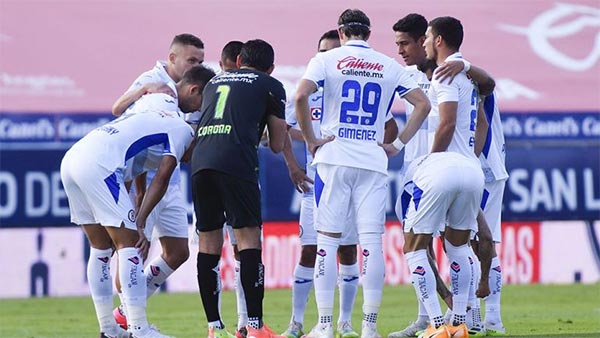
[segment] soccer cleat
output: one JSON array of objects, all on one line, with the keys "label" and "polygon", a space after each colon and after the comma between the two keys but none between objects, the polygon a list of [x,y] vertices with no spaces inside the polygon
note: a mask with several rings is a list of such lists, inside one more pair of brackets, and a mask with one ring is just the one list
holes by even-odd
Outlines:
[{"label": "soccer cleat", "polygon": [[117,331],[115,335],[112,335],[101,332],[99,337],[102,338],[130,338],[130,333],[120,327],[117,326]]},{"label": "soccer cleat", "polygon": [[304,338],[333,338],[334,336],[334,332],[333,325],[330,323],[326,324],[318,324],[307,334],[301,337]]},{"label": "soccer cleat", "polygon": [[485,331],[488,336],[502,336],[506,335],[506,330],[502,323],[502,322],[497,323],[493,323],[485,322],[484,325]]},{"label": "soccer cleat", "polygon": [[293,321],[289,324],[289,325],[287,329],[281,335],[288,338],[301,338],[304,334],[302,330],[303,325],[297,322]]},{"label": "soccer cleat", "polygon": [[246,327],[242,327],[237,330],[236,329],[235,336],[237,338],[246,338],[247,336],[247,331]]},{"label": "soccer cleat", "polygon": [[214,327],[210,326],[208,332],[208,338],[235,338],[236,336],[228,332],[227,330],[223,329],[218,329]]},{"label": "soccer cleat", "polygon": [[388,335],[388,338],[394,338],[413,337],[417,337],[421,331],[427,330],[428,322],[427,320],[421,320],[417,320],[412,322],[404,329],[400,331],[393,332]]},{"label": "soccer cleat", "polygon": [[377,328],[376,324],[372,323],[366,323],[364,321],[362,325],[361,338],[381,338],[381,335],[377,332]]},{"label": "soccer cleat", "polygon": [[351,324],[348,320],[343,322],[339,323],[338,324],[336,335],[337,338],[358,338],[359,334],[353,329]]},{"label": "soccer cleat", "polygon": [[422,338],[450,338],[452,337],[450,332],[447,326],[446,325],[442,325],[437,328],[432,327],[434,326],[429,325],[425,331],[417,337]]},{"label": "soccer cleat", "polygon": [[148,327],[144,330],[140,330],[140,331],[135,333],[131,333],[131,338],[172,338],[172,337],[162,334],[154,327]]},{"label": "soccer cleat", "polygon": [[481,324],[475,324],[471,326],[467,326],[469,335],[473,337],[480,337],[485,336],[487,335],[486,330],[483,325],[483,324],[479,323]]},{"label": "soccer cleat", "polygon": [[121,304],[113,310],[113,316],[116,322],[122,329],[126,330],[127,328],[127,319],[123,310],[123,305]]},{"label": "soccer cleat", "polygon": [[274,332],[265,324],[263,324],[263,326],[259,329],[255,329],[249,326],[246,326],[247,332],[247,338],[286,338],[283,336],[279,335]]},{"label": "soccer cleat", "polygon": [[469,334],[468,329],[465,323],[461,323],[460,325],[456,326],[448,325],[448,329],[450,333],[452,338],[468,338]]}]

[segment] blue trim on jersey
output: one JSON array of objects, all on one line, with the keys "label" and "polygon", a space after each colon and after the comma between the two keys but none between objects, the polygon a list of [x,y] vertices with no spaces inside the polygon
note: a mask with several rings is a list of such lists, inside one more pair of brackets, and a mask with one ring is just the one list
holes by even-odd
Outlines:
[{"label": "blue trim on jersey", "polygon": [[317,81],[316,83],[318,87],[323,87],[324,85],[324,79]]},{"label": "blue trim on jersey", "polygon": [[108,188],[116,204],[117,202],[118,204],[120,187],[118,182],[117,181],[117,177],[115,173],[112,173],[112,174],[104,179],[104,181]]},{"label": "blue trim on jersey", "polygon": [[161,133],[157,134],[153,134],[145,136],[139,139],[132,144],[130,146],[127,150],[125,158],[125,162],[143,150],[148,148],[154,145],[163,144],[165,152],[170,152],[170,147],[168,135],[167,133]]},{"label": "blue trim on jersey", "polygon": [[418,210],[419,205],[423,192],[424,191],[415,184],[414,185],[413,194],[413,198],[415,207],[415,211]]},{"label": "blue trim on jersey", "polygon": [[488,157],[490,149],[492,137],[492,123],[494,111],[495,103],[495,98],[493,94],[486,97],[484,101],[484,110],[486,117],[488,121],[488,127],[486,139],[482,152],[486,159]]},{"label": "blue trim on jersey", "polygon": [[485,210],[485,207],[486,205],[490,194],[488,190],[486,189],[484,189],[483,192],[482,199],[480,207],[483,210]]},{"label": "blue trim on jersey", "polygon": [[324,187],[324,183],[320,177],[317,170],[316,172],[315,170],[314,188],[316,205],[319,206],[319,204]]},{"label": "blue trim on jersey", "polygon": [[396,87],[395,91],[401,96],[403,95],[411,89],[413,88],[406,88],[400,85],[397,87]]},{"label": "blue trim on jersey", "polygon": [[356,47],[368,49],[372,49],[371,48],[370,46],[356,45],[347,43],[345,46]]},{"label": "blue trim on jersey", "polygon": [[404,191],[403,192],[401,196],[401,211],[402,215],[401,216],[401,220],[403,220],[405,219],[412,196],[408,192]]}]

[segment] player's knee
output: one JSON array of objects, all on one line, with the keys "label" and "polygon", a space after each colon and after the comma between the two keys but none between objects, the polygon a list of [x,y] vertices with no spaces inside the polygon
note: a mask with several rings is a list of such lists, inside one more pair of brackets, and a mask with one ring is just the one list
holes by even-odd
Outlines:
[{"label": "player's knee", "polygon": [[306,267],[313,267],[315,263],[317,249],[317,245],[305,245],[303,246],[302,247],[301,254],[299,264]]},{"label": "player's knee", "polygon": [[181,246],[172,250],[164,251],[164,259],[171,268],[175,269],[182,265],[186,261],[187,261],[190,255],[189,248],[186,246]]},{"label": "player's knee", "polygon": [[345,245],[339,247],[338,252],[339,259],[341,264],[346,265],[352,265],[356,263],[357,261],[357,246],[355,245]]}]

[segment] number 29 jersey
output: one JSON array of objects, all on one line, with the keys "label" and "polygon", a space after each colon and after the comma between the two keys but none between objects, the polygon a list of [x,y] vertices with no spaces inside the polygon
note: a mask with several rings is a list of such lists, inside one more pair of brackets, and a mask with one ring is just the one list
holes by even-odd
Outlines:
[{"label": "number 29 jersey", "polygon": [[351,40],[341,47],[317,54],[309,63],[303,78],[312,81],[323,88],[323,105],[320,130],[322,137],[335,136],[334,140],[324,145],[317,150],[313,164],[322,163],[359,168],[376,171],[387,175],[387,157],[383,149],[377,144],[383,142],[384,128],[396,91],[401,96],[418,87],[403,67],[394,60],[372,49],[364,40]]}]

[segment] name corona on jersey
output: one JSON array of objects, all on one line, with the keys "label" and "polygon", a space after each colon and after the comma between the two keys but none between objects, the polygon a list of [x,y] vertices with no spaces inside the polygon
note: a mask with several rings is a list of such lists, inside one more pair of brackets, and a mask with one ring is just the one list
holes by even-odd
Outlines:
[{"label": "name corona on jersey", "polygon": [[219,134],[223,134],[227,135],[231,133],[232,126],[227,124],[218,124],[220,125],[216,125],[204,126],[199,128],[197,134],[198,137],[200,137]]},{"label": "name corona on jersey", "polygon": [[341,127],[338,130],[338,137],[349,139],[361,140],[374,141],[376,140],[376,131],[374,130],[355,129],[351,128]]},{"label": "name corona on jersey", "polygon": [[362,59],[357,58],[353,56],[348,56],[338,61],[337,69],[340,70],[343,75],[358,76],[378,78],[383,78],[383,74],[378,72],[383,72],[384,68],[384,64],[369,62]]}]

